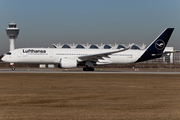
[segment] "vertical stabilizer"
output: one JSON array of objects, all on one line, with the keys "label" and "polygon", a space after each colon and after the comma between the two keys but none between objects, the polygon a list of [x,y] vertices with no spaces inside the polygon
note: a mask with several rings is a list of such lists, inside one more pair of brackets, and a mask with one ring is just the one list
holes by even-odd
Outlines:
[{"label": "vertical stabilizer", "polygon": [[168,28],[164,30],[151,44],[147,47],[145,51],[142,55],[137,61],[138,62],[140,62],[148,60],[158,58],[162,56],[156,56],[156,54],[164,53],[163,52],[167,44],[172,33],[174,29],[175,28]]}]

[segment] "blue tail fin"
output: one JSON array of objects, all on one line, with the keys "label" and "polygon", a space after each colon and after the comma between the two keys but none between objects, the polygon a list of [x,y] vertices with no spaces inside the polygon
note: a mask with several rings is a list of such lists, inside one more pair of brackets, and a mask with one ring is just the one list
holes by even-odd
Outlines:
[{"label": "blue tail fin", "polygon": [[158,58],[162,56],[156,56],[156,54],[164,53],[163,52],[167,44],[172,33],[174,29],[175,28],[168,28],[164,30],[152,43],[148,46],[143,54],[137,61],[138,62],[140,62],[148,60]]}]

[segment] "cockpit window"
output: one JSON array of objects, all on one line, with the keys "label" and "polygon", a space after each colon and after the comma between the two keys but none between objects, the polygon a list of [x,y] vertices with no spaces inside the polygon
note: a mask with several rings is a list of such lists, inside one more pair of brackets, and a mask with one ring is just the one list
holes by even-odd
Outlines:
[{"label": "cockpit window", "polygon": [[11,55],[11,52],[9,52],[5,54],[10,55]]}]

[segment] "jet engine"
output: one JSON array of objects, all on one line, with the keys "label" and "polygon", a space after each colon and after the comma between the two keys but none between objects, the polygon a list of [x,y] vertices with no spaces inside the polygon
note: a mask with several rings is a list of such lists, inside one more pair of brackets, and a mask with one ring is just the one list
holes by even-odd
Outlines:
[{"label": "jet engine", "polygon": [[77,67],[77,60],[75,59],[64,58],[60,60],[60,64],[57,66],[60,68],[73,68]]}]

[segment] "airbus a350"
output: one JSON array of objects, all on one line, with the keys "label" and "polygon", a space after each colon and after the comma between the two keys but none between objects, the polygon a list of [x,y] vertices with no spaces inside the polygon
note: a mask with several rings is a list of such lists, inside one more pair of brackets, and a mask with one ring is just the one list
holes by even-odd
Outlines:
[{"label": "airbus a350", "polygon": [[[123,64],[136,63],[145,61],[161,57],[167,54],[164,51],[165,48],[174,29],[175,28],[166,28],[146,49],[142,50],[133,50],[129,47],[121,49],[72,49],[68,49],[62,48],[64,49],[50,48],[21,48],[12,50],[7,53],[2,57],[2,61],[12,63],[39,63],[43,64],[48,63],[58,63],[58,67],[63,68],[75,68],[79,65],[83,65],[86,66],[82,69],[85,71],[94,71],[94,70],[93,66],[97,65],[114,64]],[[12,65],[12,70],[16,70],[13,64]]]}]

